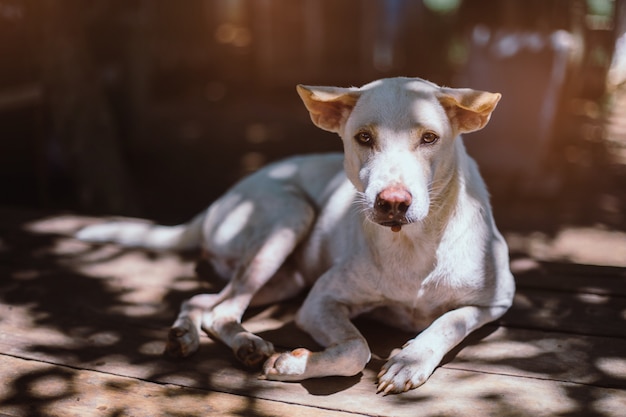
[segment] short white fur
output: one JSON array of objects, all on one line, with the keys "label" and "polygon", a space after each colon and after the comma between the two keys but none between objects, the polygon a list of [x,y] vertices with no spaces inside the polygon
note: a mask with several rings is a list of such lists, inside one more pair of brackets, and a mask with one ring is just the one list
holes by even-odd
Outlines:
[{"label": "short white fur", "polygon": [[[167,351],[174,356],[186,356],[198,350],[201,330],[225,342],[244,364],[262,367],[265,379],[290,381],[334,375],[354,375],[362,371],[371,357],[368,343],[350,320],[364,313],[387,324],[415,332],[416,336],[383,366],[378,376],[378,393],[399,393],[419,386],[426,381],[447,353],[475,329],[502,316],[512,304],[515,287],[509,265],[507,245],[494,224],[487,191],[474,161],[467,154],[460,135],[484,128],[501,95],[468,89],[445,88],[417,78],[382,79],[359,88],[314,87],[298,86],[298,91],[316,126],[341,135],[345,153],[296,157],[272,164],[240,182],[188,224],[172,227],[122,222],[95,225],[78,232],[80,238],[92,241],[116,241],[122,244],[176,250],[200,245],[228,284],[219,294],[200,294],[185,302],[169,334]],[[245,330],[240,319],[249,305],[275,303],[307,289],[311,288],[297,315],[297,324],[325,348],[315,353],[302,348],[286,352],[276,352],[273,344]],[[367,132],[369,141],[358,140],[360,132]]]}]

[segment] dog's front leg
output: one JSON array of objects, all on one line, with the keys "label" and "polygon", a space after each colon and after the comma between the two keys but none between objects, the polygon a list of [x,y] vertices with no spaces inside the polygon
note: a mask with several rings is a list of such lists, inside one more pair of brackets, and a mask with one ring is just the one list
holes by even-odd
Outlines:
[{"label": "dog's front leg", "polygon": [[404,392],[422,385],[431,375],[447,353],[473,331],[498,318],[507,310],[509,306],[480,307],[474,306],[466,306],[448,312],[437,319],[427,328],[415,338],[409,341],[403,346],[402,350],[392,357],[388,361],[382,368],[378,376],[378,392],[383,392],[383,394]]},{"label": "dog's front leg", "polygon": [[352,376],[361,372],[369,361],[371,356],[370,350],[365,339],[354,325],[350,322],[350,312],[347,305],[333,298],[324,296],[316,284],[296,317],[298,326],[309,333],[318,343],[325,347],[321,352],[314,352],[301,348],[289,352],[273,354],[266,362],[264,366],[264,376],[268,379],[286,381],[297,381],[312,378],[328,376]]}]

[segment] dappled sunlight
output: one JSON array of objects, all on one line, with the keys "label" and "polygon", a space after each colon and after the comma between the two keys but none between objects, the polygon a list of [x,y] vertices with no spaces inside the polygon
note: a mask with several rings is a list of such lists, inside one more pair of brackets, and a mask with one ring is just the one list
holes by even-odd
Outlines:
[{"label": "dappled sunlight", "polygon": [[566,261],[574,263],[590,264],[612,266],[626,266],[626,231],[612,230],[599,226],[597,227],[566,227],[560,230],[553,236],[539,232],[531,232],[527,233],[515,232],[506,233],[505,237],[512,252],[526,253],[535,260],[548,261]]},{"label": "dappled sunlight", "polygon": [[[176,416],[201,417],[209,415],[251,415],[245,410],[254,409],[260,412],[255,416],[272,415],[272,402],[208,391],[184,389],[180,385],[168,384],[156,384],[140,380],[102,373],[59,367],[52,365],[29,361],[20,365],[20,374],[15,376],[11,384],[3,384],[0,388],[0,402],[4,414],[20,416],[48,415],[52,416],[83,415],[88,409],[89,415],[108,416]],[[6,380],[8,376],[6,372],[7,363],[3,362],[0,374]]]},{"label": "dappled sunlight", "polygon": [[[487,0],[255,1],[236,0],[84,2],[0,0],[0,48],[6,57],[0,80],[0,124],[4,140],[0,150],[0,377],[0,415],[12,417],[86,415],[106,417],[205,416],[274,417],[278,416],[519,417],[616,417],[626,414],[626,20],[626,1],[604,0],[491,2]],[[517,291],[512,308],[501,319],[478,330],[449,353],[424,386],[398,396],[375,395],[377,373],[384,362],[414,336],[359,317],[355,322],[372,350],[372,361],[358,375],[284,383],[257,380],[260,369],[245,369],[226,346],[202,334],[199,352],[181,361],[163,356],[169,331],[183,301],[199,293],[216,293],[225,285],[199,252],[176,254],[77,241],[73,235],[82,228],[108,219],[50,212],[61,208],[86,213],[143,216],[172,225],[207,206],[242,176],[289,155],[342,151],[336,135],[319,132],[294,90],[296,84],[351,86],[399,75],[419,76],[440,84],[502,93],[502,99],[486,130],[463,137],[490,190],[497,224],[509,244]],[[245,313],[243,326],[273,343],[277,349],[322,348],[294,323],[302,297]],[[229,245],[259,214],[258,202],[239,200],[220,215],[212,234],[217,245]],[[279,182],[301,174],[297,163],[276,166],[265,173]],[[259,189],[268,213],[288,209]],[[225,276],[231,275],[237,249],[226,262],[214,266]]]},{"label": "dappled sunlight", "polygon": [[[91,219],[61,217],[26,222],[27,226],[3,239],[2,260],[12,259],[13,268],[1,287],[0,351],[9,356],[0,355],[0,359],[11,363],[2,366],[0,376],[5,382],[0,392],[1,411],[18,410],[15,415],[64,415],[74,404],[95,409],[103,416],[115,416],[140,407],[145,416],[180,412],[188,416],[210,415],[216,403],[221,410],[234,410],[242,415],[251,415],[247,410],[266,410],[269,417],[277,405],[254,397],[256,392],[266,392],[265,397],[282,396],[281,392],[293,390],[290,385],[257,381],[257,374],[238,364],[228,349],[206,337],[202,337],[200,352],[187,360],[175,361],[163,356],[168,327],[175,317],[182,300],[200,291],[211,291],[210,284],[194,276],[194,262],[180,255],[121,249],[112,245],[90,245],[71,241],[73,232]],[[287,313],[269,309],[249,316],[253,328],[260,331],[278,329],[284,324],[273,318]],[[65,380],[29,369],[30,365],[67,370]],[[141,399],[147,397],[176,399],[170,403],[156,402],[148,407]],[[205,408],[189,403],[195,397],[208,404]],[[221,394],[206,390],[214,387],[219,391],[237,394]],[[36,257],[12,257],[18,252]],[[188,391],[192,387],[199,388],[198,392]],[[47,389],[48,396],[39,395]],[[155,381],[159,385],[141,381]],[[125,378],[128,383],[120,387]]]},{"label": "dappled sunlight", "polygon": [[615,378],[619,378],[626,381],[626,357],[601,357],[595,360],[595,365],[602,371],[606,373],[606,374]]},{"label": "dappled sunlight", "polygon": [[610,302],[610,298],[608,295],[588,294],[586,293],[576,294],[576,298],[580,301],[585,304],[598,305],[607,304]]},{"label": "dappled sunlight", "polygon": [[[42,415],[58,404],[76,400],[77,391],[74,385],[74,371],[34,362],[30,362],[20,369],[21,373],[13,373],[11,384],[4,383],[0,388],[0,402],[3,411],[16,415]],[[10,366],[4,359],[0,358],[3,370],[0,374],[6,380],[6,365]],[[29,398],[26,403],[23,398]]]},{"label": "dappled sunlight", "polygon": [[6,331],[7,328],[12,330],[11,335],[0,339],[0,343],[3,347],[2,351],[7,352],[22,349],[30,349],[32,343],[28,338],[28,333],[36,330],[37,334],[49,344],[54,345],[64,346],[69,350],[82,347],[80,342],[67,332],[61,331],[53,324],[48,324],[54,319],[53,314],[46,312],[41,312],[36,302],[29,303],[21,306],[11,305],[11,299],[4,299],[4,304],[0,304],[0,310],[2,318],[2,323]]},{"label": "dappled sunlight", "polygon": [[623,413],[626,408],[626,398],[616,395],[614,396],[603,396],[594,400],[590,405],[590,408],[598,415],[613,415],[618,416]]},{"label": "dappled sunlight", "polygon": [[[554,333],[539,333],[531,330],[515,329],[499,329],[476,344],[469,345],[460,350],[455,359],[445,366],[455,369],[480,370],[500,373],[504,371],[529,378],[549,379],[556,378],[582,384],[599,384],[603,386],[620,386],[626,382],[626,373],[616,368],[616,372],[609,372],[598,363],[604,363],[604,355],[609,358],[625,346],[622,342],[611,344],[612,339],[608,338],[602,339],[607,347],[599,348],[591,338],[573,335]],[[619,364],[620,358],[615,363]]]},{"label": "dappled sunlight", "polygon": [[[226,214],[225,218],[221,220],[220,224],[215,231],[214,236],[215,244],[219,246],[226,245],[242,231],[248,224],[255,207],[254,203],[248,200],[239,202],[232,211]],[[231,198],[239,199],[241,197],[233,196]]]},{"label": "dappled sunlight", "polygon": [[[355,322],[370,344],[375,356],[363,373],[351,378],[328,378],[292,384],[257,380],[258,371],[243,368],[224,345],[202,336],[200,351],[186,360],[172,360],[163,356],[168,329],[182,300],[199,292],[217,292],[212,273],[200,271],[190,256],[123,248],[110,244],[89,244],[72,239],[73,232],[97,219],[65,215],[29,219],[4,238],[0,254],[8,267],[8,278],[0,287],[0,345],[4,386],[0,391],[1,410],[14,411],[16,415],[61,415],[80,403],[111,417],[141,408],[144,415],[178,414],[192,416],[210,415],[216,407],[245,415],[272,415],[276,407],[287,407],[284,399],[314,409],[348,409],[365,414],[412,415],[416,406],[428,411],[427,416],[458,415],[459,410],[476,409],[492,415],[507,416],[512,409],[523,410],[523,416],[575,415],[580,410],[594,409],[599,416],[608,416],[626,397],[619,389],[626,384],[625,343],[622,339],[626,308],[613,294],[611,281],[619,270],[599,269],[598,279],[591,281],[561,266],[518,256],[512,261],[519,288],[512,310],[502,319],[502,326],[491,325],[479,331],[451,355],[423,387],[398,396],[375,396],[376,375],[387,357],[414,336],[362,318]],[[285,350],[301,346],[320,348],[294,324],[294,316],[301,299],[265,308],[250,309],[243,325]],[[577,388],[585,386],[585,396],[579,396]],[[269,410],[265,413],[250,414],[249,410]],[[209,280],[195,277],[198,271]],[[565,285],[568,292],[556,292]]]},{"label": "dappled sunlight", "polygon": [[297,174],[299,168],[294,162],[289,164],[282,164],[272,169],[267,173],[270,178],[281,180],[290,178]]},{"label": "dappled sunlight", "polygon": [[[563,414],[574,413],[578,410],[578,405],[576,400],[568,396],[565,387],[551,384],[547,381],[532,379],[521,381],[480,373],[457,371],[446,369],[438,369],[430,379],[438,382],[430,385],[428,383],[418,389],[414,395],[418,401],[414,402],[416,407],[427,410],[423,415],[432,416],[452,416],[457,415],[463,410],[480,410],[480,415],[505,416],[517,416],[550,417]],[[388,399],[393,403],[413,402],[413,398],[405,398],[399,396]],[[439,391],[444,386],[449,394],[454,396],[454,400],[446,400],[446,396]]]},{"label": "dappled sunlight", "polygon": [[472,353],[472,349],[465,349],[460,357],[464,359],[479,360],[485,361],[487,362],[494,359],[499,360],[514,358],[532,358],[537,356],[544,352],[544,350],[537,346],[530,344],[526,341],[500,340],[482,340],[481,345],[483,342],[488,349],[475,349]]},{"label": "dappled sunlight", "polygon": [[[172,289],[184,292],[196,292],[202,288],[202,283],[196,279],[192,280],[178,279],[170,286],[173,277],[194,277],[195,262],[182,260],[180,255],[169,253],[151,253],[141,250],[128,250],[112,244],[95,245],[76,240],[73,236],[76,231],[88,224],[93,224],[95,219],[77,216],[61,215],[33,221],[26,224],[24,229],[36,235],[51,237],[49,243],[34,250],[33,255],[37,258],[51,261],[55,265],[64,267],[82,276],[96,279],[102,290],[106,289],[118,293],[116,302],[101,308],[87,304],[82,307],[93,314],[117,314],[127,317],[148,317],[164,313],[164,308],[169,307],[160,302]],[[29,271],[18,271],[16,277],[29,276]]]},{"label": "dappled sunlight", "polygon": [[84,216],[66,215],[56,215],[39,218],[30,221],[23,225],[23,229],[31,233],[44,234],[63,234],[70,235],[75,232],[80,228],[97,221],[93,218],[85,217]]}]

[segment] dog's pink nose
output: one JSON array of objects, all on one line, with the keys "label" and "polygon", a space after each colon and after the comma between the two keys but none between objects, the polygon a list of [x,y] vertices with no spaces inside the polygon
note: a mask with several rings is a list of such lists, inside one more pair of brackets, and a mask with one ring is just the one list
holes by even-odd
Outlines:
[{"label": "dog's pink nose", "polygon": [[397,186],[392,186],[381,191],[377,196],[375,204],[376,209],[381,216],[381,217],[385,217],[391,220],[404,216],[412,202],[412,196],[405,188]]}]

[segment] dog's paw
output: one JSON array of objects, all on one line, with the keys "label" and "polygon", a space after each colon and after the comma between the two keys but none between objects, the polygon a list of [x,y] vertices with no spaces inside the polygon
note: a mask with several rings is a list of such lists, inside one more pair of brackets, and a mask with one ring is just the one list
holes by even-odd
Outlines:
[{"label": "dog's paw", "polygon": [[271,380],[284,381],[299,381],[307,378],[306,373],[308,360],[311,353],[308,349],[299,348],[290,352],[278,353],[273,354],[265,363],[263,367],[263,373],[262,378]]},{"label": "dog's paw", "polygon": [[189,318],[185,318],[177,321],[170,329],[168,335],[168,339],[165,350],[165,353],[170,356],[178,358],[188,357],[199,349],[200,339],[197,328]]},{"label": "dog's paw", "polygon": [[439,362],[432,350],[428,350],[419,355],[407,350],[403,350],[388,360],[386,364],[382,367],[378,375],[378,382],[377,393],[389,394],[394,393],[402,393],[418,387],[425,383],[435,369]]},{"label": "dog's paw", "polygon": [[258,367],[272,355],[274,354],[274,348],[273,344],[251,333],[245,332],[236,337],[233,344],[233,350],[238,360],[248,367]]}]

